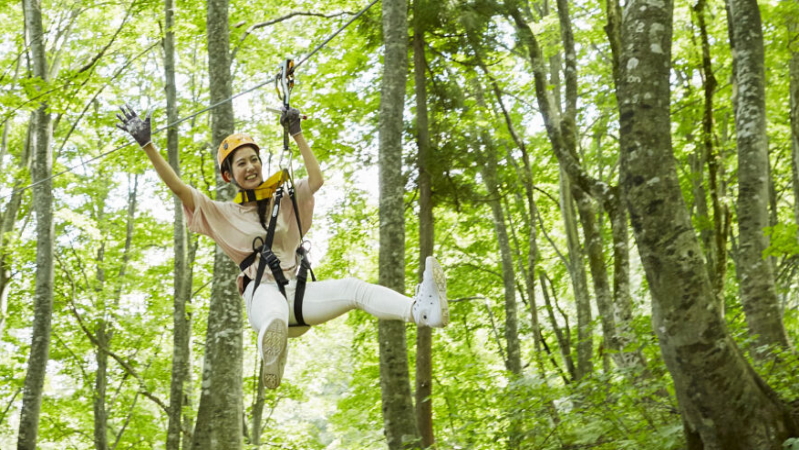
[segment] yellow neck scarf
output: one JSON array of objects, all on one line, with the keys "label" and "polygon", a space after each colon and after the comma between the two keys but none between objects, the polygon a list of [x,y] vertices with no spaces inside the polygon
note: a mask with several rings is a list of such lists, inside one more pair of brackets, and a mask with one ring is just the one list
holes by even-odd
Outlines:
[{"label": "yellow neck scarf", "polygon": [[274,193],[283,183],[289,179],[288,169],[284,169],[269,177],[269,178],[256,188],[251,190],[239,190],[236,196],[233,200],[236,203],[241,204],[249,202],[262,200],[271,198]]}]

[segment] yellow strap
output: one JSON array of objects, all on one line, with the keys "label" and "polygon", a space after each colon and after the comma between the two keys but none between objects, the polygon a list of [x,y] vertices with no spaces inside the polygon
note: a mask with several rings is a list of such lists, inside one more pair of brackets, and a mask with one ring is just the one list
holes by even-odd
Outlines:
[{"label": "yellow strap", "polygon": [[289,179],[288,170],[284,169],[271,176],[259,186],[252,190],[240,190],[237,194],[233,201],[239,204],[271,198],[277,188]]}]

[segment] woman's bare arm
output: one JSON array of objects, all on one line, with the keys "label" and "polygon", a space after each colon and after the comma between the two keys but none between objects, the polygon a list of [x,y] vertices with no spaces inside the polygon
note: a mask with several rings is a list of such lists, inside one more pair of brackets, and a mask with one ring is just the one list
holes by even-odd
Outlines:
[{"label": "woman's bare arm", "polygon": [[308,176],[309,186],[312,192],[314,193],[319,190],[324,183],[324,179],[318,160],[301,132],[293,136],[293,137],[299,148]]},{"label": "woman's bare arm", "polygon": [[142,149],[148,157],[156,171],[161,179],[169,188],[181,201],[186,208],[190,211],[194,211],[195,207],[194,202],[193,195],[189,186],[183,182],[173,169],[162,156],[157,148],[152,142],[148,142]]}]

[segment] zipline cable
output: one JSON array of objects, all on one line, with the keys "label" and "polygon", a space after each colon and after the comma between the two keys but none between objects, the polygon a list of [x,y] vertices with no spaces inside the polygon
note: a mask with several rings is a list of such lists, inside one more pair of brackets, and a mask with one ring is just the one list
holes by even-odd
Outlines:
[{"label": "zipline cable", "polygon": [[[156,129],[152,134],[154,136],[168,129],[216,108],[237,98],[259,89],[268,84],[274,83],[277,80],[278,74],[270,79],[220,101],[164,126]],[[83,167],[95,161],[103,158],[117,151],[125,148],[135,143],[135,141],[129,141],[127,143],[110,150],[88,160],[72,166],[60,172],[21,188],[16,189],[4,196],[0,196],[0,199],[4,199],[27,190],[47,181],[73,171],[79,167]],[[318,45],[309,53],[297,62],[294,67],[294,71],[299,67],[316,53],[323,48],[333,39],[356,20],[368,11],[372,7],[380,0],[373,0],[372,2],[356,14],[348,21]]]}]

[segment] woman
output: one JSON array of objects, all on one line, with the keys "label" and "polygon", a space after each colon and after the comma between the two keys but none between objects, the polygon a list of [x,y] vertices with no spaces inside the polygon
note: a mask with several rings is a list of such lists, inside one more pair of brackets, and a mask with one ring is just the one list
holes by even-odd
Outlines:
[{"label": "woman", "polygon": [[[151,140],[150,115],[143,120],[129,107],[121,107],[123,115],[116,114],[121,122],[117,127],[131,134],[147,155],[161,179],[182,202],[189,230],[210,236],[234,262],[240,265],[249,258],[254,261],[238,275],[238,288],[245,301],[250,324],[258,334],[258,347],[263,360],[264,386],[273,389],[279,386],[285,365],[289,327],[304,323],[310,326],[323,323],[354,309],[363,310],[381,319],[413,322],[420,326],[443,327],[449,322],[445,275],[435,259],[428,256],[422,282],[412,299],[385,287],[371,284],[352,278],[307,283],[302,300],[296,306],[297,272],[301,262],[297,252],[303,234],[310,228],[313,214],[314,194],[324,183],[319,164],[302,133],[299,111],[293,108],[283,111],[280,123],[287,128],[299,148],[308,176],[295,184],[295,199],[285,196],[280,200],[271,250],[280,262],[274,272],[263,270],[260,280],[256,280],[260,258],[252,258],[255,243],[263,243],[267,227],[267,212],[274,212],[271,195],[261,195],[274,191],[273,178],[264,182],[259,147],[250,137],[242,134],[231,135],[220,143],[217,157],[223,179],[236,185],[241,193],[258,193],[263,200],[248,200],[259,196],[237,195],[238,203],[214,201],[204,194],[183,182],[164,159]],[[285,286],[275,280],[284,276],[288,282]]]}]

